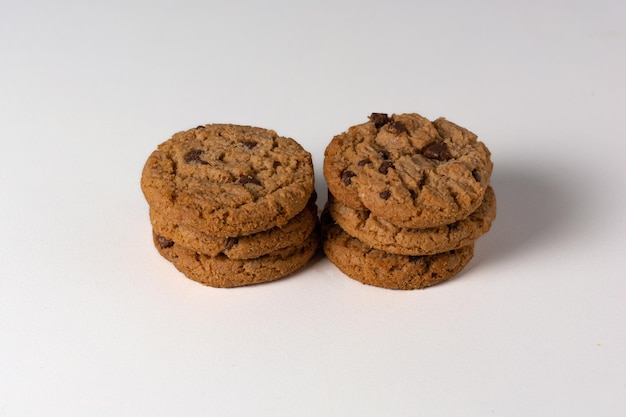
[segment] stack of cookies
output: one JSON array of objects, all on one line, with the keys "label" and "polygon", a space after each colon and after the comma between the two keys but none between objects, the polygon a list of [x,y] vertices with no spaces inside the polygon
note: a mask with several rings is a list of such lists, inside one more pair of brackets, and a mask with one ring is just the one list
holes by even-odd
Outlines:
[{"label": "stack of cookies", "polygon": [[395,289],[414,289],[427,287],[449,279],[463,269],[473,256],[475,240],[489,230],[496,213],[495,194],[489,184],[493,165],[490,159],[490,152],[474,133],[442,118],[432,122],[416,114],[391,115],[374,112],[367,123],[359,124],[334,138],[325,150],[324,175],[328,183],[329,197],[322,218],[324,252],[333,263],[348,276],[366,284]]},{"label": "stack of cookies", "polygon": [[154,243],[158,251],[188,278],[212,287],[233,287],[272,281],[286,276],[304,266],[314,254],[319,244],[314,187],[314,174],[311,155],[292,139],[279,136],[273,131],[255,127],[226,124],[212,124],[177,133],[149,156],[142,173],[141,188],[149,204]]}]

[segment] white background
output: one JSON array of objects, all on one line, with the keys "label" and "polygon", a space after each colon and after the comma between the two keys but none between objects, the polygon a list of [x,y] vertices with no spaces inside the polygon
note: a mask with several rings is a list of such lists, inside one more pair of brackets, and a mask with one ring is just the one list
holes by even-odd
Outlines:
[{"label": "white background", "polygon": [[[626,143],[624,124],[626,104],[626,5],[622,0],[556,1],[269,1],[54,1],[0,0],[0,417],[27,416],[620,416],[626,415]],[[346,277],[324,258],[318,257],[305,270],[275,283],[229,290],[206,288],[181,276],[152,246],[147,204],[139,188],[141,169],[150,152],[174,133],[203,123],[226,122],[266,127],[296,139],[313,154],[321,205],[327,190],[321,172],[324,148],[332,137],[351,125],[364,122],[371,112],[416,112],[433,119],[441,115],[477,133],[492,151],[495,167],[492,180],[498,199],[498,217],[490,233],[477,242],[475,258],[457,278],[426,290],[402,292],[365,286]]]}]

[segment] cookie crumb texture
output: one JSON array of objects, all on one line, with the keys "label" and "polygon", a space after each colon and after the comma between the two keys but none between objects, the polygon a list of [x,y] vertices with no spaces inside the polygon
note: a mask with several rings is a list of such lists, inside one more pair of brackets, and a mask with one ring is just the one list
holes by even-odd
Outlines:
[{"label": "cookie crumb texture", "polygon": [[292,139],[279,136],[274,131],[255,127],[226,124],[216,124],[202,126],[175,134],[172,138],[160,145],[149,157],[142,172],[141,186],[148,203],[173,223],[199,228],[205,232],[220,236],[237,236],[255,233],[285,224],[304,209],[314,188],[314,175],[311,155]]},{"label": "cookie crumb texture", "polygon": [[361,211],[368,210],[378,217],[400,227],[421,228],[435,227],[455,222],[466,217],[480,206],[489,183],[493,165],[490,159],[490,152],[474,133],[443,118],[431,121],[417,114],[401,114],[389,116],[383,113],[373,113],[368,122],[351,127],[345,132],[334,137],[325,150],[324,173],[330,193],[338,200],[352,209]]}]

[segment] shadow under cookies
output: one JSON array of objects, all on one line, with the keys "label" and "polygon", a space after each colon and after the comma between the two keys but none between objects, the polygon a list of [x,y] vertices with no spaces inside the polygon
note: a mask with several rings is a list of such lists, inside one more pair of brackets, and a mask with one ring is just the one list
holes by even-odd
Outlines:
[{"label": "shadow under cookies", "polygon": [[562,170],[547,165],[524,168],[517,166],[507,166],[500,164],[494,170],[491,181],[496,194],[497,202],[497,216],[489,232],[477,241],[475,258],[469,267],[488,264],[497,264],[513,257],[524,256],[525,253],[545,248],[546,250],[564,235],[571,233],[571,225],[578,217],[584,217],[583,206],[579,200],[583,197],[571,180],[572,177]]}]

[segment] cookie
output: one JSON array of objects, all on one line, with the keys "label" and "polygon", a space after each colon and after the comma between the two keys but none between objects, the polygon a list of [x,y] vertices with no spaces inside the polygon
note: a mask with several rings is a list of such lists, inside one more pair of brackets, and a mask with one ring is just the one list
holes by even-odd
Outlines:
[{"label": "cookie", "polygon": [[398,227],[386,221],[375,216],[370,211],[358,211],[348,207],[330,196],[328,204],[330,214],[338,225],[347,233],[372,247],[390,253],[400,255],[430,255],[457,249],[471,244],[478,238],[488,232],[496,215],[496,198],[492,187],[488,187],[481,205],[466,218],[451,224],[437,227],[421,229]]},{"label": "cookie", "polygon": [[319,233],[315,230],[304,242],[299,245],[288,247],[254,259],[238,260],[231,259],[222,254],[215,256],[203,255],[164,238],[153,232],[153,237],[155,246],[161,255],[175,266],[182,273],[190,279],[207,286],[226,288],[243,286],[273,281],[287,276],[306,265],[316,252],[319,244]]},{"label": "cookie", "polygon": [[464,218],[477,209],[481,203],[490,180],[492,169],[489,150],[472,132],[442,118],[432,122],[417,114],[402,114],[389,116],[381,113],[373,113],[368,122],[351,127],[345,132],[334,137],[325,150],[324,173],[330,192],[342,203],[356,210],[368,210],[378,217],[400,227],[415,228],[434,227],[452,223]]},{"label": "cookie", "polygon": [[279,136],[274,131],[255,127],[226,124],[212,124],[177,133],[170,139],[160,145],[149,157],[142,172],[141,188],[148,203],[175,224],[192,226],[218,236],[237,236],[255,233],[285,224],[304,209],[314,189],[314,175],[311,155],[292,139]]},{"label": "cookie", "polygon": [[473,256],[473,244],[454,250],[438,254],[425,256],[416,256],[394,255],[378,249],[374,249],[357,239],[350,236],[337,225],[326,210],[322,216],[322,221],[324,233],[323,244],[323,249],[330,261],[349,277],[365,284],[386,288],[408,290],[428,287],[450,279],[464,268]]},{"label": "cookie", "polygon": [[311,233],[315,227],[317,219],[317,207],[313,198],[304,210],[297,215],[286,224],[281,227],[277,226],[268,230],[249,235],[228,237],[211,235],[193,228],[170,223],[168,219],[157,211],[151,208],[150,213],[151,222],[154,230],[157,234],[167,240],[173,241],[185,247],[208,256],[215,256],[222,254],[231,259],[247,259],[256,258],[285,247],[301,244]]}]

